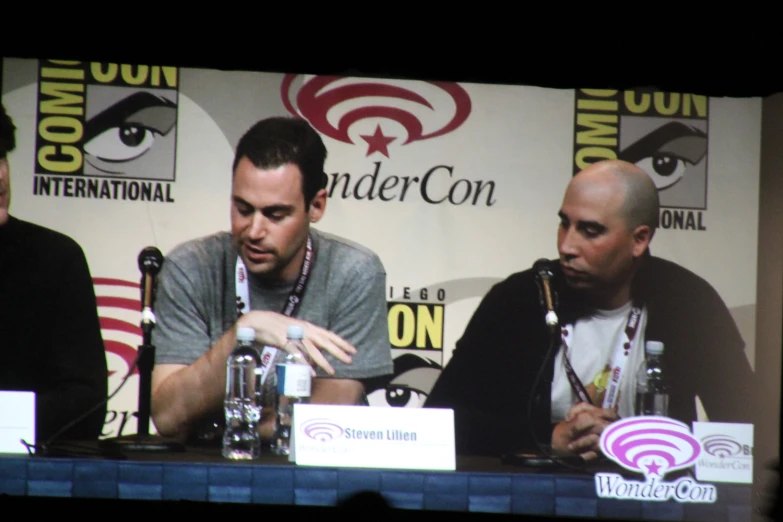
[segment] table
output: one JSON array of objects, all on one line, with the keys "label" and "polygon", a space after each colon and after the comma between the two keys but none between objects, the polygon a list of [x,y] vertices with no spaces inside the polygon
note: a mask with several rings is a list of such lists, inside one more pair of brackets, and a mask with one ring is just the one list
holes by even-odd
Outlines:
[{"label": "table", "polygon": [[718,498],[714,504],[690,504],[673,501],[649,502],[599,498],[595,492],[594,468],[583,472],[550,468],[521,468],[503,465],[498,460],[476,457],[457,457],[457,472],[404,470],[308,467],[295,466],[282,457],[266,454],[258,462],[229,462],[221,458],[219,448],[188,448],[183,454],[129,453],[126,460],[16,455],[0,455],[0,494],[24,497],[65,497],[89,499],[122,499],[166,501],[187,500],[199,502],[301,506],[336,506],[359,491],[379,492],[391,507],[409,510],[496,513],[531,515],[658,520],[701,520],[713,522],[743,522],[751,519],[752,485],[717,484]]}]

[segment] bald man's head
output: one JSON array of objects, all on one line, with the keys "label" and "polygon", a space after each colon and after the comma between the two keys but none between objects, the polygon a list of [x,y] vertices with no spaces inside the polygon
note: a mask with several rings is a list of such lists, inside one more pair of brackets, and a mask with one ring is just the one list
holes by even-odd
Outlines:
[{"label": "bald man's head", "polygon": [[634,165],[619,161],[605,161],[591,165],[572,178],[567,188],[559,211],[558,248],[563,273],[569,286],[583,292],[592,305],[600,309],[613,310],[629,302],[631,282],[646,253],[657,223],[658,203],[657,189],[648,174]]},{"label": "bald man's head", "polygon": [[657,227],[659,210],[659,197],[657,188],[648,174],[642,169],[634,164],[619,160],[605,160],[591,165],[579,172],[570,183],[580,187],[601,186],[617,191],[622,200],[619,210],[622,218],[626,223],[629,232],[641,225],[649,226],[652,234]]}]

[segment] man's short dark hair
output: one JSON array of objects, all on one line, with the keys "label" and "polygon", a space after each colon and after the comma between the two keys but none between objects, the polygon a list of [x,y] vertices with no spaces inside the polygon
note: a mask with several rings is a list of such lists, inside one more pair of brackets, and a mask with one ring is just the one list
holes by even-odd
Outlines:
[{"label": "man's short dark hair", "polygon": [[302,183],[305,206],[307,210],[317,191],[326,186],[327,179],[324,169],[327,151],[322,139],[306,120],[294,117],[272,117],[257,122],[242,136],[238,143],[232,168],[232,173],[236,172],[237,167],[243,157],[247,157],[258,169],[273,169],[289,163],[297,165],[302,174]]},{"label": "man's short dark hair", "polygon": [[10,152],[14,150],[16,146],[15,133],[16,128],[11,118],[7,113],[4,105],[0,105],[1,110],[0,117],[0,158],[4,158]]}]

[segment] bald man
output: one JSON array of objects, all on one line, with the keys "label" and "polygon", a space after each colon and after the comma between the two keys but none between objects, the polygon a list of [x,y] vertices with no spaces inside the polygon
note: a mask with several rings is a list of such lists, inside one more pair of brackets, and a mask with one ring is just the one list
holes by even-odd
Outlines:
[{"label": "bald man", "polygon": [[[744,342],[730,314],[717,292],[702,278],[672,262],[651,255],[649,246],[656,229],[659,203],[657,189],[643,169],[621,161],[604,161],[589,166],[571,179],[558,212],[560,222],[557,233],[558,260],[550,262],[560,328],[553,331],[545,323],[540,290],[533,268],[514,274],[492,287],[477,309],[424,406],[454,408],[457,452],[461,454],[498,456],[511,451],[537,451],[538,443],[591,460],[599,455],[598,443],[601,432],[616,419],[634,415],[636,375],[644,361],[644,341],[654,340],[664,343],[663,366],[672,384],[669,415],[688,424],[697,419],[695,397],[700,397],[710,421],[753,422],[752,399],[753,373],[744,352]],[[607,371],[618,360],[624,360],[617,400],[606,399]],[[550,346],[554,356],[546,357]]]}]

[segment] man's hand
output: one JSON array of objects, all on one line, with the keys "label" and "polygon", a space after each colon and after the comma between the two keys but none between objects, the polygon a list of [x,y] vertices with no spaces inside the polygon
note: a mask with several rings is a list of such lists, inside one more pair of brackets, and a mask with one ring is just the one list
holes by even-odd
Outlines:
[{"label": "man's hand", "polygon": [[601,433],[611,423],[619,419],[616,408],[604,409],[582,402],[571,408],[564,421],[556,425],[552,435],[552,446],[556,449],[568,451],[581,455],[585,460],[592,460],[598,457],[600,450],[598,445]]},{"label": "man's hand", "polygon": [[268,311],[251,311],[240,318],[237,322],[237,327],[251,327],[255,329],[257,343],[282,348],[287,340],[287,329],[289,325],[300,325],[304,331],[303,343],[308,350],[314,362],[330,375],[334,375],[335,371],[322,354],[320,350],[325,350],[341,361],[350,364],[352,360],[349,354],[357,354],[356,348],[336,334],[308,322],[289,317],[282,314]]}]

